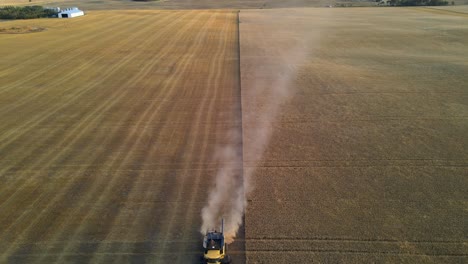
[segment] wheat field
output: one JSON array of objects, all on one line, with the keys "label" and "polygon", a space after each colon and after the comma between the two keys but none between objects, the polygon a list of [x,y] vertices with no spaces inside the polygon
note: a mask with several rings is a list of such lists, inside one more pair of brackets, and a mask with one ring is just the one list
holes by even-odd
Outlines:
[{"label": "wheat field", "polygon": [[[468,156],[468,26],[465,8],[315,8],[243,9],[250,4],[224,1],[218,5],[206,0],[220,10],[88,10],[85,16],[72,19],[51,19],[0,21],[0,28],[41,28],[45,31],[23,34],[0,34],[0,263],[198,263],[201,253],[200,214],[220,165],[215,158],[218,149],[227,143],[231,132],[241,133],[247,205],[244,225],[228,252],[236,263],[464,263],[468,255],[466,235],[466,199]],[[201,4],[169,3],[170,8],[204,8]],[[108,8],[123,9],[136,3],[109,1]],[[145,8],[154,8],[150,2]]]},{"label": "wheat field", "polygon": [[[339,9],[297,9],[245,10],[240,13],[241,67],[243,122],[244,171],[252,171],[251,185],[256,189],[249,194],[245,230],[247,263],[462,263],[467,260],[466,225],[466,188],[468,184],[468,27],[466,14],[454,12],[437,12],[424,8],[345,8]],[[272,132],[262,157],[252,147],[258,139],[255,129],[266,118],[270,120],[263,130]],[[281,97],[275,118],[269,117],[271,102]]]}]

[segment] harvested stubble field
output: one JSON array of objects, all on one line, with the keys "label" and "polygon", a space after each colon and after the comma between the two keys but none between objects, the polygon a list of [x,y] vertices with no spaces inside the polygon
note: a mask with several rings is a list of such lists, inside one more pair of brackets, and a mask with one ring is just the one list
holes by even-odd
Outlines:
[{"label": "harvested stubble field", "polygon": [[[45,32],[17,35],[0,34],[0,154],[0,263],[127,263],[131,262],[166,263],[195,263],[201,253],[200,212],[207,198],[207,189],[218,166],[213,161],[214,148],[223,144],[227,132],[241,128],[240,113],[237,11],[133,11],[103,12],[95,11],[83,17],[68,20],[50,19],[4,22],[6,27],[32,25],[48,28]],[[233,257],[242,261],[242,253]]]},{"label": "harvested stubble field", "polygon": [[[240,15],[241,49],[241,76],[243,117],[244,171],[255,170],[252,180],[256,190],[249,195],[245,227],[247,263],[464,263],[468,257],[466,234],[468,171],[468,17],[456,13],[435,13],[420,9],[369,9],[299,9],[242,11]],[[266,125],[265,131],[272,131],[271,140],[262,158],[250,147],[258,140],[254,132],[273,98],[266,90],[283,97],[274,122]],[[278,84],[289,91],[273,92]]]}]

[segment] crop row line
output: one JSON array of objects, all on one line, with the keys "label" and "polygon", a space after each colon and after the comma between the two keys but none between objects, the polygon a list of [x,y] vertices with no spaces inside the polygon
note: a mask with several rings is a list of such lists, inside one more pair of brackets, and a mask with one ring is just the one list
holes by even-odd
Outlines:
[{"label": "crop row line", "polygon": [[[339,242],[352,243],[354,242],[359,243],[398,243],[421,244],[446,244],[463,245],[467,242],[463,240],[455,241],[457,240],[408,240],[402,241],[390,239],[354,238],[349,238],[331,237],[327,238],[323,237],[297,238],[273,238],[236,238],[234,242],[259,242],[259,241],[267,243],[272,242],[281,241],[314,242],[334,242],[341,243]],[[7,244],[24,245],[52,245],[56,244],[61,245],[66,242],[77,244],[154,244],[159,244],[163,241],[140,240],[130,241],[112,240],[108,240],[96,242],[83,240],[65,240],[43,241],[28,242],[16,241]],[[184,239],[167,239],[165,243],[190,244],[199,242],[199,240],[186,238]],[[186,204],[199,204],[205,202],[195,202],[191,201]],[[166,203],[166,201],[159,201],[162,203]],[[152,203],[155,201],[147,202],[148,203]]]},{"label": "crop row line", "polygon": [[[248,249],[245,251],[229,251],[229,255],[242,255],[247,254],[251,252],[259,253],[278,254],[283,254],[289,252],[319,253],[348,254],[371,254],[384,255],[407,256],[422,256],[445,257],[464,257],[468,256],[468,254],[432,254],[399,252],[377,251],[355,250],[324,250],[316,249],[304,250],[284,249],[280,251],[272,250],[258,250]],[[130,255],[162,256],[196,255],[202,254],[198,251],[193,251],[175,252],[167,251],[165,252],[116,252],[110,253],[106,252],[92,253],[26,253],[16,254],[13,256],[38,256],[42,257],[53,256],[59,256],[63,257],[70,256],[87,256],[104,255],[109,256]]]},{"label": "crop row line", "polygon": [[414,244],[422,243],[431,244],[462,244],[466,242],[466,241],[441,240],[407,240],[403,241],[390,239],[384,239],[362,238],[351,238],[329,237],[309,237],[311,238],[304,237],[288,238],[284,237],[258,238],[252,238],[250,237],[245,239],[247,241],[263,241],[267,242],[272,241],[314,241],[321,242],[325,241],[336,242],[346,242],[369,243],[402,243],[402,242]]},{"label": "crop row line", "polygon": [[338,250],[316,249],[292,249],[270,250],[260,250],[248,249],[247,252],[265,253],[269,253],[283,254],[286,252],[295,252],[318,253],[323,253],[346,254],[375,254],[380,255],[380,254],[384,255],[407,256],[425,256],[446,257],[464,257],[468,256],[468,254],[443,254],[421,253],[395,252],[387,251],[382,251],[360,250]]}]

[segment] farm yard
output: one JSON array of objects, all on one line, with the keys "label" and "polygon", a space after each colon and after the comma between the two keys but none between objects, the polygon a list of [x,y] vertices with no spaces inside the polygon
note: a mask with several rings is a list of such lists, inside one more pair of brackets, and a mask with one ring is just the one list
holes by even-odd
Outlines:
[{"label": "farm yard", "polygon": [[201,253],[201,213],[221,163],[216,160],[217,150],[229,142],[231,132],[242,133],[241,147],[247,205],[243,227],[228,251],[234,263],[464,263],[468,256],[466,234],[468,170],[468,24],[465,9],[389,8],[306,8],[242,9],[224,2],[220,10],[93,10],[78,18],[5,21],[0,23],[0,28],[40,28],[45,30],[27,34],[0,34],[0,194],[0,263],[198,263]]}]

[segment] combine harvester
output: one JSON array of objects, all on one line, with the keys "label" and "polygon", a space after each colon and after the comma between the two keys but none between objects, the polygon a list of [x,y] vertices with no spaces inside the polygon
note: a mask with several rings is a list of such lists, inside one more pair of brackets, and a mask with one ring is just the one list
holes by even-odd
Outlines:
[{"label": "combine harvester", "polygon": [[204,254],[202,258],[204,264],[208,263],[223,264],[230,264],[231,260],[230,256],[226,254],[227,246],[225,243],[224,234],[224,219],[222,219],[221,228],[221,232],[217,232],[216,230],[207,232],[204,238],[203,245],[204,250]]}]

